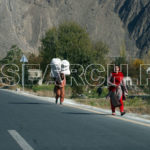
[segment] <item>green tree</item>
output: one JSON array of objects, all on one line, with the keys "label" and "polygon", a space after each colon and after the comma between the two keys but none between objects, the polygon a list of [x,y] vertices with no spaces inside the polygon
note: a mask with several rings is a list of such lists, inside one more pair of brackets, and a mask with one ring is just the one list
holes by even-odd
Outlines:
[{"label": "green tree", "polygon": [[92,45],[88,34],[82,27],[75,23],[69,22],[70,23],[65,23],[60,25],[58,31],[58,49],[60,57],[63,57],[63,59],[67,59],[72,63],[77,64],[86,65],[92,62],[91,57],[91,55],[90,57]]},{"label": "green tree", "polygon": [[41,64],[42,58],[42,57],[38,55],[38,56],[32,53],[30,53],[28,57],[28,63],[31,64]]},{"label": "green tree", "polygon": [[45,35],[44,38],[41,39],[40,55],[40,57],[42,57],[41,63],[43,71],[45,68],[50,62],[52,58],[55,58],[59,56],[57,53],[57,48],[58,50],[57,45],[58,40],[57,29],[55,28],[51,28],[53,29],[48,30]]},{"label": "green tree", "polygon": [[[92,61],[90,53],[92,49],[92,45],[88,34],[84,29],[77,24],[73,22],[66,22],[62,24],[57,28],[55,28],[55,27],[51,29],[46,33],[44,38],[41,40],[42,44],[40,50],[40,54],[43,59],[42,60],[42,69],[43,71],[46,67],[48,63],[49,64],[52,58],[54,58],[58,57],[62,59],[66,59],[72,64],[79,64],[85,66],[86,66],[91,63],[92,63]],[[81,72],[81,68],[77,68],[79,73]],[[75,89],[78,89],[75,84],[72,86],[75,86]],[[80,80],[79,78],[75,77],[76,79]],[[81,90],[80,90],[81,92],[83,91]]]},{"label": "green tree", "polygon": [[139,79],[140,69],[140,65],[145,63],[144,62],[142,59],[137,59],[139,58],[135,59],[130,62],[129,69],[129,74],[132,78],[136,78]]},{"label": "green tree", "polygon": [[16,45],[12,45],[14,46],[11,46],[10,50],[8,51],[6,57],[1,60],[1,64],[12,64],[12,63],[16,64],[20,64],[20,60],[22,55],[23,54],[21,49]]},{"label": "green tree", "polygon": [[[84,28],[83,28],[79,25],[73,22],[66,22],[62,24],[57,28],[53,28],[48,31],[45,35],[41,41],[40,54],[42,58],[42,69],[43,71],[46,67],[48,63],[49,64],[52,58],[54,58],[58,57],[62,59],[66,59],[72,64],[80,64],[85,68],[90,64],[103,62],[101,61],[102,59],[104,63],[104,55],[108,53],[108,49],[106,45],[105,44],[101,42],[97,42],[96,44],[93,44],[90,39],[89,35]],[[82,93],[84,88],[81,86],[77,86],[73,83],[73,92],[76,93]],[[72,65],[72,69],[76,69],[77,69],[79,74],[83,71],[82,70],[81,67],[75,68]],[[78,81],[82,83],[81,79],[77,77],[78,75],[73,75],[77,80]]]},{"label": "green tree", "polygon": [[[3,69],[3,73],[5,73],[11,77],[12,75],[12,73],[9,73],[8,70],[14,70],[17,68],[15,67],[10,64],[14,64],[18,66],[19,68],[19,72],[18,72],[21,78],[22,64],[21,65],[20,61],[22,54],[23,54],[21,49],[16,45],[12,45],[10,49],[7,53],[6,57],[1,60],[0,62],[1,66],[6,65],[4,71]],[[15,77],[17,78],[12,78],[16,80],[19,78]],[[12,82],[14,82],[13,80]]]},{"label": "green tree", "polygon": [[77,24],[75,23],[69,22],[67,22],[62,24],[57,28],[54,27],[47,32],[46,31],[45,37],[41,40],[42,44],[40,48],[40,54],[42,57],[43,58],[42,63],[43,69],[45,68],[47,64],[49,64],[52,58],[60,57],[58,58],[60,58],[69,60],[71,63],[78,64],[82,64],[80,65],[86,64],[91,62],[91,59],[90,54],[92,45],[88,34],[84,29]]}]

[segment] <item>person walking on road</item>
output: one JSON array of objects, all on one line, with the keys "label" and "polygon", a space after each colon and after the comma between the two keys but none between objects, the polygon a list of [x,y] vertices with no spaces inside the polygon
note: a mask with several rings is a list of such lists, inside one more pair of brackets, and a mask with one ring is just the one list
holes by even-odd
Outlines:
[{"label": "person walking on road", "polygon": [[124,77],[123,73],[120,70],[119,66],[115,66],[115,71],[111,73],[110,77],[108,79],[109,92],[108,97],[110,97],[111,107],[112,111],[112,115],[115,115],[115,108],[118,107],[120,108],[120,113],[122,117],[125,114],[123,100],[125,100],[125,93],[128,93],[128,91],[125,84],[123,79]]},{"label": "person walking on road", "polygon": [[60,99],[60,105],[61,103],[61,106],[64,101],[65,91],[66,79],[64,74],[62,73],[59,74],[61,75],[57,77],[55,81],[55,86],[54,91],[56,95],[56,105],[58,102],[59,97]]}]

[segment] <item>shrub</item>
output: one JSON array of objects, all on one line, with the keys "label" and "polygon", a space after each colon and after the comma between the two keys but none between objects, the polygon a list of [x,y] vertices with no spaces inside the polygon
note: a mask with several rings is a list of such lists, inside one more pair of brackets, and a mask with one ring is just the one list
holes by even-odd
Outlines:
[{"label": "shrub", "polygon": [[52,91],[54,89],[54,85],[40,85],[42,86],[35,85],[37,86],[33,86],[32,89],[34,92],[41,91]]}]

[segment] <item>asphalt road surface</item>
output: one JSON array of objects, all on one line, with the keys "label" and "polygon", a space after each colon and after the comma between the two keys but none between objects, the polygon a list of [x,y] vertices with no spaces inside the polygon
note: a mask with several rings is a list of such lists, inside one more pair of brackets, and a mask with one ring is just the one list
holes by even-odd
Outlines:
[{"label": "asphalt road surface", "polygon": [[98,114],[66,106],[57,105],[53,103],[45,102],[32,98],[27,97],[0,90],[0,150],[150,150],[150,127],[148,127],[128,122],[111,117],[107,114]]}]

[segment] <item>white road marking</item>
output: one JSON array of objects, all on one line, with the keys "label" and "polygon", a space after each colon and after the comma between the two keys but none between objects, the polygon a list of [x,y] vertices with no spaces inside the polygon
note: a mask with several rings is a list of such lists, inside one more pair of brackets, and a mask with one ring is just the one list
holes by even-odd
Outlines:
[{"label": "white road marking", "polygon": [[8,132],[18,144],[22,149],[23,150],[34,150],[25,140],[16,130],[8,130]]}]

